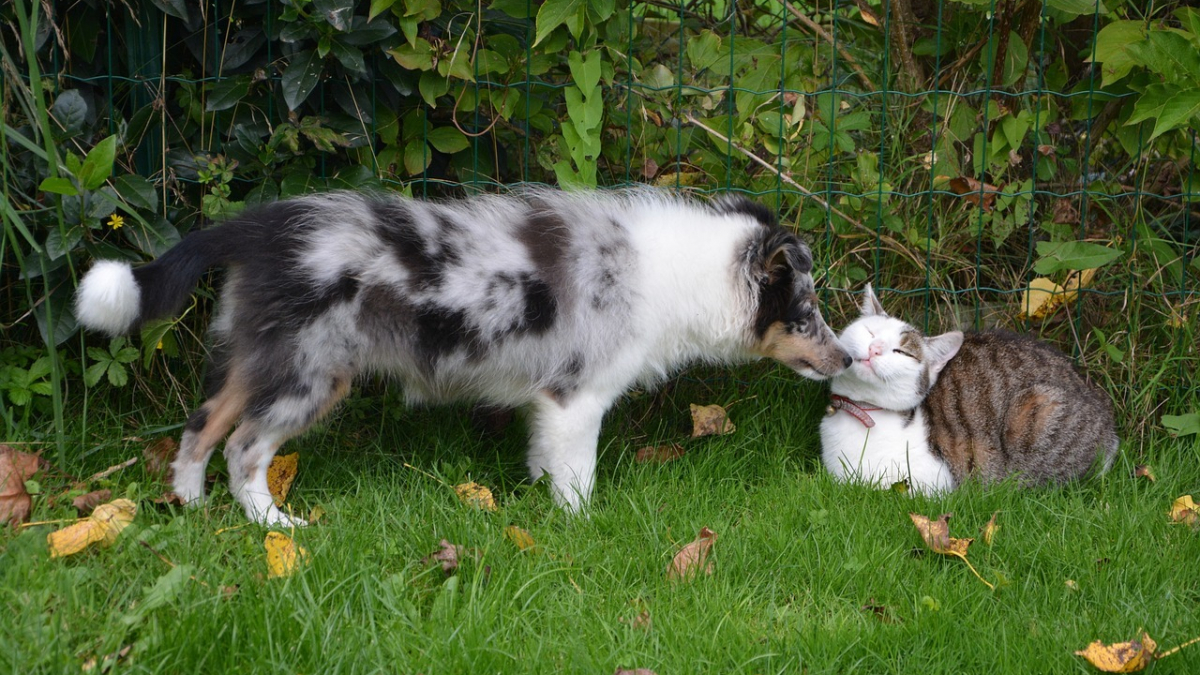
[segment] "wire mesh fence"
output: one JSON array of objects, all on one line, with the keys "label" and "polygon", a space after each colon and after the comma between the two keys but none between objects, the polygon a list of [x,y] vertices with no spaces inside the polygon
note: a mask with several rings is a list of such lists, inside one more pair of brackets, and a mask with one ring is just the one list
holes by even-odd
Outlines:
[{"label": "wire mesh fence", "polygon": [[[833,324],[854,310],[852,292],[872,281],[903,317],[932,329],[1004,325],[1057,341],[1125,390],[1125,406],[1149,412],[1171,403],[1157,392],[1195,391],[1198,254],[1195,91],[1200,91],[1200,13],[1185,4],[1087,0],[858,0],[854,2],[533,0],[247,0],[86,2],[16,2],[7,7],[3,89],[5,157],[4,342],[37,343],[60,344],[76,336],[69,300],[76,268],[95,256],[153,257],[188,231],[254,204],[322,189],[394,189],[425,198],[492,190],[523,182],[606,188],[641,183],[694,193],[740,191],[763,201],[812,242]],[[87,169],[108,136],[117,138],[110,171],[98,180]],[[173,340],[170,326],[154,337]]]}]

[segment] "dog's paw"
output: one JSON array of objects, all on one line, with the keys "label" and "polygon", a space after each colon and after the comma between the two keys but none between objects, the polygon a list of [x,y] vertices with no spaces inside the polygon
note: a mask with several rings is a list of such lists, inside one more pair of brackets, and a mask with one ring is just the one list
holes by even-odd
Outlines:
[{"label": "dog's paw", "polygon": [[247,517],[251,520],[259,523],[269,528],[278,528],[285,529],[306,527],[309,522],[297,516],[285,514],[277,508],[272,505],[268,508],[254,513],[247,512]]}]

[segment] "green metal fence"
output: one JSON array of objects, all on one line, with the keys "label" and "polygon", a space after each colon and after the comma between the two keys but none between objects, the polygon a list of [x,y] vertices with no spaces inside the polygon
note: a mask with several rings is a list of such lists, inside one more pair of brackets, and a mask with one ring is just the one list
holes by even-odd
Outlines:
[{"label": "green metal fence", "polygon": [[[2,11],[27,17],[3,37],[6,221],[3,260],[5,343],[36,343],[35,317],[44,341],[61,344],[75,336],[68,302],[76,269],[94,256],[152,257],[190,230],[258,202],[318,189],[385,187],[432,198],[530,182],[601,188],[636,183],[703,193],[736,190],[763,200],[813,243],[833,324],[854,310],[852,292],[872,280],[902,315],[931,329],[1005,324],[1060,342],[1115,383],[1153,382],[1156,391],[1195,390],[1198,254],[1195,91],[1200,90],[1200,13],[1181,2],[1147,3],[1118,0],[939,0],[776,1],[440,0],[241,0],[38,3],[26,0]],[[84,186],[76,170],[107,135],[120,138],[112,175]],[[1126,406],[1149,412],[1170,401],[1139,387],[1124,393]],[[50,123],[39,125],[38,104],[48,107]]]}]

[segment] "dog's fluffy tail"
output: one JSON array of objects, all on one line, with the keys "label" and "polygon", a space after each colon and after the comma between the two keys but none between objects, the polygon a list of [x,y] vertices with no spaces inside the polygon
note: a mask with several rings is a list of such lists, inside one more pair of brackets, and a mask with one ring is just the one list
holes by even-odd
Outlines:
[{"label": "dog's fluffy tail", "polygon": [[211,267],[228,264],[229,234],[225,226],[193,233],[151,263],[134,268],[127,262],[111,260],[98,261],[83,277],[76,292],[75,304],[76,316],[84,327],[116,336],[126,334],[147,321],[177,314],[203,273]]}]

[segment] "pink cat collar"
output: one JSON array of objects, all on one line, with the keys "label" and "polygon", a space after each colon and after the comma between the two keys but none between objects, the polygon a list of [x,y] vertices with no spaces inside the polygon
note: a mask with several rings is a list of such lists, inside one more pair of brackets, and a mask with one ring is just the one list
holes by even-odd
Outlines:
[{"label": "pink cat collar", "polygon": [[833,394],[827,412],[832,415],[837,410],[843,410],[857,419],[867,428],[875,427],[875,422],[868,412],[882,410],[882,408],[874,407],[865,407],[860,403],[843,396]]}]

